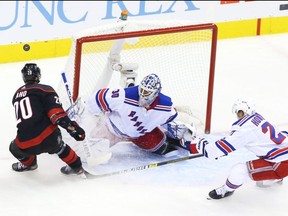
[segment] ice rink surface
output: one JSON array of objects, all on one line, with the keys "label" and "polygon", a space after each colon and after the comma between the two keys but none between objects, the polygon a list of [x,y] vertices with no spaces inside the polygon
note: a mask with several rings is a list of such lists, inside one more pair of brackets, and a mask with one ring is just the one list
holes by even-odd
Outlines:
[{"label": "ice rink surface", "polygon": [[[64,164],[54,155],[43,154],[38,157],[39,168],[33,172],[17,173],[11,170],[11,164],[16,161],[10,153],[8,149],[10,141],[15,137],[16,130],[14,112],[11,102],[14,93],[23,83],[20,71],[26,62],[0,64],[2,118],[0,154],[0,192],[0,215],[6,216],[27,215],[31,216],[72,215],[86,215],[165,216],[182,216],[201,215],[210,216],[275,215],[282,216],[287,215],[288,183],[284,178],[284,185],[267,188],[257,188],[254,182],[248,181],[229,198],[221,200],[206,200],[209,191],[222,185],[225,181],[230,168],[236,163],[254,157],[244,150],[232,153],[230,156],[215,160],[200,158],[163,166],[155,168],[102,178],[85,180],[75,177],[63,176],[59,170]],[[239,96],[249,96],[254,98],[258,112],[284,130],[288,130],[288,101],[287,97],[288,67],[288,33],[271,35],[222,40],[218,41],[214,90],[212,121],[212,133],[218,134],[227,132],[235,119],[231,112],[232,102]],[[56,88],[61,72],[65,65],[66,58],[60,58],[33,61],[42,69],[42,83],[49,84]]]}]

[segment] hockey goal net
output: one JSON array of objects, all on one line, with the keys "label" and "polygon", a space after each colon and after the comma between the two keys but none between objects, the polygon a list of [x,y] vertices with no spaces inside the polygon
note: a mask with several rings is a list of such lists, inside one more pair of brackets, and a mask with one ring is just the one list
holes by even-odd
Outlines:
[{"label": "hockey goal net", "polygon": [[[214,72],[215,64],[217,37],[217,26],[213,24],[193,24],[189,21],[134,21],[129,20],[100,26],[86,30],[74,35],[71,50],[65,68],[65,72],[74,102],[79,96],[84,100],[93,93],[96,84],[105,66],[112,45],[116,40],[125,39],[125,43],[121,51],[121,62],[134,63],[138,64],[136,84],[145,76],[151,73],[155,73],[160,77],[162,84],[162,93],[171,97],[180,114],[182,113],[182,119],[191,118],[200,131],[210,134],[213,91]],[[58,92],[65,108],[70,106],[66,91],[62,80],[58,87]],[[108,87],[115,87],[119,86],[120,72],[114,71]]]}]

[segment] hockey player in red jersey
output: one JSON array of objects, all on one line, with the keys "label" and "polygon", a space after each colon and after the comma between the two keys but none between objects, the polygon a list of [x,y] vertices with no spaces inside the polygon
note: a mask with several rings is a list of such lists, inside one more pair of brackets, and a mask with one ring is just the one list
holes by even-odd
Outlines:
[{"label": "hockey player in red jersey", "polygon": [[255,154],[255,159],[247,161],[246,163],[239,163],[233,166],[227,179],[225,184],[223,186],[213,190],[209,194],[210,199],[220,199],[232,195],[236,189],[240,187],[245,181],[245,179],[249,178],[256,182],[258,186],[264,183],[281,183],[284,177],[288,176],[288,143],[287,132],[278,130],[277,127],[268,121],[261,115],[255,111],[255,106],[251,99],[237,99],[233,106],[233,112],[237,117],[238,119],[232,126],[231,132],[225,137],[214,142],[209,142],[204,138],[198,138],[191,142],[186,140],[185,144],[191,153],[203,153],[205,157],[212,158],[218,158],[227,155],[236,150],[244,147],[251,152]]},{"label": "hockey player in red jersey", "polygon": [[60,129],[59,130],[58,125],[67,130],[67,131],[75,140],[80,141],[85,139],[85,131],[75,122],[70,120],[63,109],[58,96],[54,89],[48,85],[39,84],[41,76],[40,68],[35,63],[27,63],[22,70],[22,77],[25,84],[17,90],[13,97],[12,103],[15,110],[17,129],[17,135],[12,141],[9,149],[13,156],[20,161],[12,164],[12,169],[17,172],[33,170],[37,169],[37,155],[42,153],[57,154],[60,159],[68,165],[61,168],[61,172],[65,174],[75,174],[84,175],[84,172],[81,161],[77,154],[70,147],[70,146],[63,142]]}]

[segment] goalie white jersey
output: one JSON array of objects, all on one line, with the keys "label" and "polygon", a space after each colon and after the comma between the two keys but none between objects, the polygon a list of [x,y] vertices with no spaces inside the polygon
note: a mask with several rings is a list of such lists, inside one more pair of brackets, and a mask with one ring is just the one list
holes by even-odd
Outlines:
[{"label": "goalie white jersey", "polygon": [[87,108],[90,113],[95,114],[102,112],[104,112],[108,114],[107,123],[110,130],[119,137],[128,138],[136,138],[144,135],[157,127],[165,124],[175,119],[177,112],[174,108],[170,97],[160,93],[149,109],[139,106],[138,85],[133,87],[116,89],[104,88],[97,91],[90,97],[86,103]]},{"label": "goalie white jersey", "polygon": [[268,161],[274,162],[278,162],[288,160],[288,145],[287,132],[279,131],[275,126],[271,124],[263,117],[260,114],[256,113],[251,115],[247,115],[235,122],[232,126],[230,134],[226,137],[215,142],[215,145],[211,144],[206,145],[205,150],[208,157],[212,158],[216,158],[227,154],[240,148],[246,147],[249,151],[253,152],[256,156],[260,157]]}]

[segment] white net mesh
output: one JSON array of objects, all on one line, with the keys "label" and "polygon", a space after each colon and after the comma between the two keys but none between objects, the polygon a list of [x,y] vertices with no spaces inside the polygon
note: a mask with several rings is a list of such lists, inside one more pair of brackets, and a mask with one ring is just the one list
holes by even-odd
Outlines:
[{"label": "white net mesh", "polygon": [[[136,84],[145,76],[150,73],[156,73],[161,80],[162,86],[162,93],[172,97],[175,106],[179,107],[185,119],[192,118],[199,128],[204,131],[206,115],[211,55],[212,37],[212,29],[203,29],[201,30],[169,33],[146,36],[138,36],[126,39],[120,54],[121,58],[120,62],[131,63],[137,63],[139,67],[136,72],[138,73]],[[96,84],[105,66],[112,46],[115,40],[110,40],[107,36],[107,40],[91,42],[84,42],[82,46],[81,53],[80,81],[75,84],[79,86],[79,96],[84,100],[93,93]],[[73,37],[73,41],[70,53],[65,69],[67,79],[72,92],[74,84],[75,66],[80,63],[75,62],[76,48],[76,40],[80,38],[84,38],[88,36],[111,35],[121,32],[126,32],[156,29],[164,29],[169,27],[186,26],[194,24],[188,21],[178,21],[174,20],[165,22],[145,21],[124,21],[88,29],[77,34]],[[64,87],[63,80],[59,82],[58,91],[65,108],[70,106],[66,91]],[[119,87],[120,74],[118,71],[114,71],[108,87]]]}]

